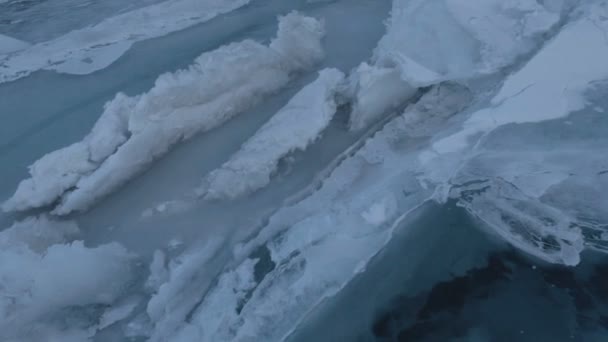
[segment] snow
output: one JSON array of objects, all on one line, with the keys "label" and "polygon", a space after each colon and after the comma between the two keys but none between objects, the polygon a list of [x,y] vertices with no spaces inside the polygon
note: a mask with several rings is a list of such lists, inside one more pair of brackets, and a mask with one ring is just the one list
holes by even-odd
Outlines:
[{"label": "snow", "polygon": [[393,1],[393,7],[387,33],[380,43],[374,55],[378,66],[398,66],[404,80],[416,87],[426,86],[448,80],[466,80],[485,74],[493,73],[504,67],[511,65],[519,57],[532,51],[543,34],[556,25],[560,18],[559,8],[534,1],[479,0],[401,1]]},{"label": "snow", "polygon": [[608,23],[600,18],[606,14],[606,9],[599,6],[594,6],[582,18],[568,25],[520,70],[508,77],[499,92],[492,100],[493,106],[474,113],[464,124],[463,130],[434,144],[434,150],[440,154],[458,151],[468,146],[468,139],[478,134],[486,133],[500,126],[512,123],[538,122],[563,117],[574,111],[584,108],[585,104],[584,93],[594,82],[608,77],[608,66],[605,62],[608,57],[608,43],[605,38],[608,31]]},{"label": "snow", "polygon": [[25,49],[31,44],[5,35],[0,34],[0,55],[12,53]]},{"label": "snow", "polygon": [[298,92],[287,104],[250,138],[234,156],[220,168],[210,173],[206,180],[207,185],[202,188],[206,190],[205,197],[209,199],[219,199],[224,198],[233,199],[250,193],[263,187],[269,183],[272,175],[277,169],[279,161],[290,153],[297,150],[304,150],[315,141],[329,124],[337,110],[336,94],[344,80],[344,74],[336,69],[325,69],[320,72],[318,78]]},{"label": "snow", "polygon": [[[53,320],[47,321],[48,317],[63,311],[65,316],[61,319],[72,319],[85,320],[78,314],[78,309],[102,304],[107,305],[113,303],[124,291],[131,278],[131,262],[133,258],[122,246],[113,243],[92,248],[85,247],[82,241],[72,241],[78,232],[78,227],[72,222],[53,221],[44,216],[29,218],[17,223],[0,233],[0,287],[3,293],[0,303],[0,339],[5,340],[15,339],[22,341],[46,339],[54,331],[59,335],[63,329],[55,328]],[[82,322],[92,327],[97,322]],[[71,308],[72,314],[64,310]],[[82,331],[73,333],[79,335]]]},{"label": "snow", "polygon": [[[229,12],[248,4],[250,0],[176,0],[163,2],[108,18],[95,25],[70,32],[53,40],[36,44],[18,53],[0,57],[0,83],[12,81],[24,77],[37,70],[53,70],[64,73],[77,74],[87,74],[107,67],[125,53],[136,42],[165,35],[211,19],[221,14]],[[2,53],[3,39],[0,35],[0,54]]]},{"label": "snow", "polygon": [[315,19],[303,16],[294,12],[280,18],[278,35],[268,46],[249,40],[224,46],[202,55],[187,69],[160,76],[149,92],[131,98],[119,93],[115,99],[106,105],[104,112],[89,135],[81,141],[60,150],[47,154],[30,167],[31,178],[22,181],[14,195],[2,205],[5,211],[23,210],[50,205],[60,200],[53,213],[61,215],[88,209],[93,203],[116,189],[149,166],[152,162],[168,152],[172,146],[197,134],[213,129],[286,85],[293,74],[311,66],[324,56],[320,41],[324,34],[323,25]]}]

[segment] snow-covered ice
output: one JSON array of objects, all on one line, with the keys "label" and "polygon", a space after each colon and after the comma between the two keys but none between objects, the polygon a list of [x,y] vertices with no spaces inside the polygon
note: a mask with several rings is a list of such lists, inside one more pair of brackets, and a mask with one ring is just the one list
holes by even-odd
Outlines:
[{"label": "snow-covered ice", "polygon": [[320,72],[319,77],[296,94],[288,103],[248,140],[236,154],[220,168],[211,172],[205,181],[202,191],[207,199],[235,198],[252,192],[263,187],[269,183],[272,174],[276,171],[279,161],[293,151],[306,149],[308,145],[314,142],[329,124],[337,110],[338,105],[337,100],[338,92],[344,81],[344,74],[336,69],[325,69]]},{"label": "snow-covered ice", "polygon": [[142,171],[152,162],[166,153],[175,144],[196,134],[210,130],[249,108],[286,85],[294,73],[309,68],[324,56],[320,43],[324,33],[323,25],[315,19],[292,13],[280,18],[278,35],[268,46],[249,40],[228,45],[202,55],[187,69],[160,76],[151,91],[131,98],[119,93],[115,99],[107,104],[103,113],[90,134],[81,141],[62,149],[49,153],[30,167],[31,178],[21,182],[16,192],[3,206],[4,210],[21,210],[50,205],[61,199],[53,213],[67,214],[73,211],[85,210],[96,201],[111,192]]}]

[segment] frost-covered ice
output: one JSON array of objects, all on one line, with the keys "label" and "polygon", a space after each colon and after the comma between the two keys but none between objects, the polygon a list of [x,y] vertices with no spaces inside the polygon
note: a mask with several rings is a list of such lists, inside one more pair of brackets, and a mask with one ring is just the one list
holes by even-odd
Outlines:
[{"label": "frost-covered ice", "polygon": [[325,69],[320,72],[319,77],[296,94],[288,103],[248,140],[236,154],[220,168],[212,172],[205,181],[205,186],[200,190],[205,192],[205,197],[211,199],[227,198],[232,199],[252,192],[263,187],[269,183],[272,174],[276,171],[280,159],[297,150],[305,150],[309,144],[315,141],[329,124],[336,112],[338,106],[337,99],[338,93],[344,81],[344,74],[336,69]]},{"label": "frost-covered ice", "polygon": [[82,241],[72,241],[78,235],[78,227],[73,223],[48,220],[44,215],[36,218],[28,218],[0,232],[0,287],[2,294],[0,301],[0,338],[4,341],[33,341],[53,339],[64,340],[70,335],[77,335],[82,337],[81,341],[95,332],[97,322],[89,320],[81,314],[88,307],[103,305],[111,305],[126,290],[131,278],[133,256],[118,244],[114,243],[93,248],[85,247]]},{"label": "frost-covered ice", "polygon": [[0,34],[0,56],[4,54],[12,53],[18,51],[28,48],[30,45],[29,43],[4,35]]},{"label": "frost-covered ice", "polygon": [[106,67],[115,61],[129,49],[136,42],[165,35],[211,19],[223,13],[227,13],[247,4],[251,0],[172,0],[142,8],[108,18],[95,25],[70,32],[53,40],[36,44],[18,53],[2,56],[2,36],[0,36],[0,83],[12,81],[26,76],[35,71],[43,69],[73,74],[87,74]]},{"label": "frost-covered ice", "polygon": [[21,210],[50,205],[61,200],[54,211],[58,215],[86,209],[97,200],[111,192],[142,171],[152,162],[166,153],[175,144],[196,134],[213,129],[286,85],[294,73],[309,68],[324,56],[320,43],[324,33],[323,25],[315,19],[292,13],[280,18],[278,35],[268,46],[249,40],[228,45],[202,55],[187,69],[160,76],[151,91],[131,98],[120,94],[105,106],[104,112],[89,135],[81,141],[62,149],[49,153],[30,167],[31,178],[21,182],[16,192],[3,206],[3,210]]}]

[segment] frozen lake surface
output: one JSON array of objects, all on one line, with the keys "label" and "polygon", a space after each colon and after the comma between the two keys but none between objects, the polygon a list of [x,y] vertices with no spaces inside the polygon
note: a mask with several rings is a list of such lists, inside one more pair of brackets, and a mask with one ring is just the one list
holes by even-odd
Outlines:
[{"label": "frozen lake surface", "polygon": [[605,341],[608,335],[608,89],[608,1],[392,0],[232,0],[42,1],[0,0],[0,341]]}]

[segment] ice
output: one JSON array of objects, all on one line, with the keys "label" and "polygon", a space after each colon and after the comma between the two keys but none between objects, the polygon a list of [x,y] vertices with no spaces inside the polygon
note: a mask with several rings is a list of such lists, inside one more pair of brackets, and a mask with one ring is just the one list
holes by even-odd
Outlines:
[{"label": "ice", "polygon": [[485,74],[493,73],[504,67],[509,66],[521,56],[532,51],[539,42],[542,34],[550,30],[558,23],[560,16],[559,8],[534,1],[471,0],[409,1],[394,0],[387,33],[378,46],[375,56],[379,66],[397,66],[401,71],[403,79],[413,86],[425,86],[448,80],[466,80]]},{"label": "ice", "polygon": [[[196,298],[209,287],[214,280],[215,272],[214,268],[210,266],[210,262],[222,247],[224,240],[217,238],[212,238],[201,246],[189,250],[170,262],[168,269],[168,279],[160,285],[147,304],[146,313],[154,328],[153,332],[150,338],[151,341],[166,341],[171,334],[181,325],[189,314],[197,306],[199,299]],[[148,283],[155,282],[158,278],[158,273],[152,273]],[[205,264],[205,268],[200,268]]]},{"label": "ice", "polygon": [[272,175],[276,170],[280,160],[293,151],[304,150],[317,139],[333,118],[338,106],[336,98],[339,87],[343,85],[344,74],[336,69],[326,69],[321,71],[318,78],[298,92],[289,102],[248,140],[234,156],[220,168],[210,173],[206,180],[205,197],[209,199],[219,199],[224,198],[231,199],[245,195],[263,187],[269,183]]},{"label": "ice", "polygon": [[260,101],[264,96],[272,94],[287,84],[293,74],[311,66],[324,56],[320,41],[324,34],[323,25],[315,19],[303,16],[294,12],[280,18],[278,36],[267,46],[248,40],[228,45],[202,55],[187,69],[160,76],[150,92],[131,98],[119,93],[115,99],[106,105],[104,112],[90,134],[80,142],[46,155],[30,167],[31,178],[21,182],[15,194],[3,204],[3,209],[9,211],[22,210],[49,205],[61,200],[53,212],[60,215],[88,209],[93,203],[125,183],[167,152],[174,144],[216,127]]},{"label": "ice", "polygon": [[[433,196],[434,187],[423,188],[416,178],[418,152],[399,149],[398,139],[408,135],[403,130],[411,127],[404,119],[418,107],[412,106],[400,116],[387,123],[385,127],[367,140],[359,149],[345,152],[346,157],[330,174],[317,191],[299,202],[280,208],[256,236],[233,249],[235,256],[240,263],[225,270],[218,283],[213,286],[187,323],[181,326],[175,336],[181,337],[183,341],[194,340],[232,341],[282,340],[306,318],[309,313],[344,287],[356,274],[365,270],[365,265],[391,238],[392,233],[405,218]],[[437,102],[438,117],[449,117],[459,107],[445,104],[455,102],[454,97],[466,101],[471,97],[463,87],[453,86],[438,92],[429,92],[421,98],[422,103]],[[434,120],[436,131],[445,125],[445,121]],[[269,259],[259,259],[260,250],[268,251]],[[239,278],[248,281],[234,282],[236,268]],[[425,126],[425,121],[419,117],[417,123]],[[432,125],[428,124],[425,128],[430,131]],[[255,284],[250,284],[250,279],[254,279]],[[243,296],[243,288],[248,294]]]},{"label": "ice", "polygon": [[381,117],[388,111],[393,110],[404,103],[416,93],[416,88],[403,81],[398,70],[394,68],[387,68],[372,66],[367,63],[362,63],[351,77],[354,88],[354,102],[349,124],[351,130],[360,130],[365,128]]},{"label": "ice", "polygon": [[[76,320],[82,321],[78,310],[90,306],[111,304],[124,293],[131,278],[133,256],[121,246],[115,243],[90,248],[84,246],[82,241],[72,241],[78,232],[77,226],[70,222],[53,221],[44,216],[29,218],[17,223],[0,233],[0,287],[2,291],[0,302],[0,339],[24,341],[46,340],[55,333],[61,336],[73,334],[82,335],[97,322],[82,322],[86,329],[82,330],[76,329],[71,333],[65,331],[63,320],[75,320],[72,328],[76,328]],[[61,312],[65,315],[59,319],[51,317]]]},{"label": "ice", "polygon": [[27,48],[31,45],[29,43],[4,35],[0,34],[0,56],[4,54],[13,53]]},{"label": "ice", "polygon": [[[434,144],[434,150],[439,153],[447,153],[457,151],[468,146],[468,138],[478,134],[486,133],[502,125],[513,123],[535,122],[560,118],[574,111],[584,108],[585,104],[583,93],[596,81],[605,79],[608,75],[608,65],[604,62],[608,56],[608,44],[605,39],[608,26],[601,18],[607,10],[594,5],[582,18],[568,25],[520,70],[508,77],[498,94],[492,100],[493,106],[476,112],[465,122],[463,130]],[[579,37],[586,37],[582,41]]]},{"label": "ice", "polygon": [[[18,53],[4,57],[0,55],[0,64],[2,68],[0,74],[0,83],[12,81],[26,76],[35,71],[43,69],[74,74],[86,74],[105,68],[116,60],[128,50],[136,42],[165,35],[211,19],[221,14],[232,11],[247,4],[250,0],[177,0],[163,2],[108,18],[95,25],[70,32],[53,40],[36,44]],[[3,44],[1,37],[0,48]]]}]

